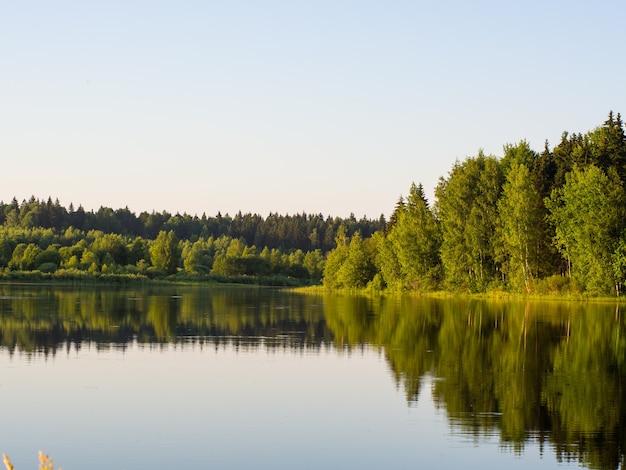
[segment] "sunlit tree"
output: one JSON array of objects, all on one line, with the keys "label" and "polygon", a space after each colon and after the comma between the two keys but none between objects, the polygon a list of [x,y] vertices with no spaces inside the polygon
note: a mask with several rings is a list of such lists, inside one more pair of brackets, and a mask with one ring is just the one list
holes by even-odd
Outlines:
[{"label": "sunlit tree", "polygon": [[179,241],[173,230],[168,231],[170,232],[160,231],[156,239],[150,247],[150,253],[152,265],[156,268],[170,274],[176,273],[180,259]]}]

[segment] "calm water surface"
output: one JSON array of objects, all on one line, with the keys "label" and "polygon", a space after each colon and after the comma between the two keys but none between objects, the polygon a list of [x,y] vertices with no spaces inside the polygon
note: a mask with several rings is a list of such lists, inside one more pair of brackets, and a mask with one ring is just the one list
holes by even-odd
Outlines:
[{"label": "calm water surface", "polygon": [[624,361],[626,348],[623,314],[615,305],[374,298],[331,295],[305,295],[270,289],[219,287],[84,288],[49,286],[0,285],[0,452],[7,452],[18,470],[36,467],[38,449],[50,454],[64,470],[93,469],[206,468],[336,469],[488,468],[621,468],[624,459],[626,408]]}]

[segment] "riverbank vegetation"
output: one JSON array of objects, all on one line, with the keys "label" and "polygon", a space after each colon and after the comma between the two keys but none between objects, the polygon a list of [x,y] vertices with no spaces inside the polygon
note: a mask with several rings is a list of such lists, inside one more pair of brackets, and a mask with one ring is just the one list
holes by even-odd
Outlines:
[{"label": "riverbank vegetation", "polygon": [[0,203],[0,280],[57,280],[127,282],[137,279],[157,279],[251,283],[271,285],[304,285],[321,282],[324,262],[324,254],[333,248],[337,232],[372,234],[385,226],[384,218],[377,220],[357,219],[353,216],[345,219],[303,214],[282,216],[271,213],[266,219],[255,214],[219,215],[214,217],[159,213],[142,213],[138,216],[126,209],[115,210],[101,207],[97,212],[64,207],[57,201],[41,201],[32,197],[29,201]]},{"label": "riverbank vegetation", "polygon": [[14,280],[62,279],[123,281],[141,279],[228,281],[274,285],[307,285],[323,283],[326,288],[421,293],[439,291],[474,293],[501,292],[512,294],[610,296],[621,295],[626,281],[626,138],[620,114],[610,113],[605,123],[585,134],[564,132],[559,143],[552,150],[547,142],[541,152],[533,151],[525,140],[504,146],[501,158],[483,153],[456,162],[446,177],[442,177],[435,191],[435,204],[429,204],[421,184],[412,185],[407,196],[399,199],[388,221],[381,215],[378,219],[334,218],[308,214],[260,216],[256,214],[218,215],[212,217],[158,212],[134,214],[128,208],[115,210],[103,207],[89,212],[72,204],[67,209],[53,199],[0,202],[0,279]]},{"label": "riverbank vegetation", "polygon": [[626,140],[621,116],[610,113],[607,120],[599,127],[583,135],[564,133],[558,145],[551,150],[547,142],[542,152],[533,151],[526,141],[504,146],[504,155],[500,158],[480,153],[461,162],[457,161],[447,176],[441,178],[435,192],[435,203],[430,206],[421,185],[413,185],[406,198],[400,198],[384,230],[367,237],[357,233],[352,236],[339,232],[334,250],[328,255],[324,273],[324,284],[330,288],[349,289],[362,288],[425,292],[440,290],[475,293],[502,292],[528,294],[621,295],[626,279]]}]

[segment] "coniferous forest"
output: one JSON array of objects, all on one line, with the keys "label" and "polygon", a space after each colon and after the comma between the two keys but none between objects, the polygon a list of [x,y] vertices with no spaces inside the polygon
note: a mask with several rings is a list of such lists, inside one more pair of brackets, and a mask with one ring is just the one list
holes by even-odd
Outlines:
[{"label": "coniferous forest", "polygon": [[429,204],[421,184],[412,185],[407,196],[399,198],[388,221],[382,215],[377,219],[336,218],[308,214],[260,216],[256,214],[217,215],[213,217],[151,212],[133,213],[127,208],[114,210],[103,206],[96,212],[59,204],[58,199],[0,202],[0,274],[7,279],[36,278],[80,279],[133,277],[230,280],[292,285],[322,283],[328,288],[426,292],[443,290],[461,292],[503,291],[526,294],[564,294],[621,295],[626,281],[626,137],[621,116],[610,113],[604,123],[585,134],[564,132],[559,143],[551,149],[547,142],[541,151],[532,150],[526,141],[504,145],[502,157],[483,154],[457,161],[435,189],[435,203]]}]

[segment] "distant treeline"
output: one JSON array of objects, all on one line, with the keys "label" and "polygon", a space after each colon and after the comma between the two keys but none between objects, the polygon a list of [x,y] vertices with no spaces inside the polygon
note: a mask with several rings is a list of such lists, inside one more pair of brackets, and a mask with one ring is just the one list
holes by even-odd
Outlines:
[{"label": "distant treeline", "polygon": [[147,212],[136,215],[126,208],[115,210],[103,207],[96,211],[86,211],[80,206],[76,210],[71,203],[67,209],[56,200],[41,201],[32,196],[29,201],[0,203],[0,276],[11,279],[30,279],[49,278],[78,280],[106,277],[110,280],[131,277],[161,278],[172,274],[181,277],[283,285],[297,285],[320,282],[326,253],[334,247],[337,233],[362,233],[368,236],[384,228],[386,222],[383,216],[377,220],[357,219],[353,216],[346,219],[304,214],[288,215],[270,214],[267,219],[255,214],[220,215],[213,217]]},{"label": "distant treeline", "polygon": [[150,239],[155,239],[160,231],[173,231],[178,239],[195,241],[201,238],[228,236],[232,238],[243,238],[247,244],[259,247],[278,248],[283,250],[298,249],[305,251],[319,249],[325,252],[334,248],[336,234],[340,225],[344,225],[350,235],[358,231],[364,236],[369,236],[385,226],[384,215],[377,219],[362,218],[358,220],[352,215],[348,218],[331,217],[320,214],[309,214],[281,215],[272,212],[265,218],[257,214],[239,212],[234,216],[218,214],[213,217],[184,214],[163,212],[142,212],[138,215],[126,208],[113,210],[107,207],[101,207],[96,211],[85,211],[80,204],[76,210],[71,202],[67,209],[60,202],[49,197],[47,201],[40,200],[32,196],[28,201],[23,200],[20,204],[15,197],[9,204],[0,201],[0,225],[7,227],[36,228],[51,228],[60,233],[71,227],[86,232],[93,230],[105,233]]},{"label": "distant treeline", "polygon": [[407,198],[400,198],[385,229],[369,237],[363,233],[352,235],[340,232],[336,240],[337,246],[327,257],[324,273],[324,284],[332,288],[364,288],[425,291],[438,290],[480,292],[505,290],[510,292],[613,295],[621,293],[626,282],[626,139],[621,116],[611,113],[602,125],[584,135],[564,132],[558,145],[551,150],[547,142],[542,152],[534,152],[524,139],[516,145],[505,145],[502,158],[480,154],[455,164],[447,176],[441,178],[435,192],[435,204],[429,205],[421,185],[412,185]]}]

